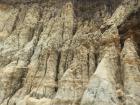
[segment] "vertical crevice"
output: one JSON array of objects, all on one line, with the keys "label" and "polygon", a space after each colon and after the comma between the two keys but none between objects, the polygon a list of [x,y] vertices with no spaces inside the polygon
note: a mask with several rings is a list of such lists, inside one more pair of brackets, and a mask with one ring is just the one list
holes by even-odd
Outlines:
[{"label": "vertical crevice", "polygon": [[91,75],[89,70],[90,66],[89,62],[90,64],[89,52],[87,55],[87,66],[88,74],[88,78],[90,78],[90,74]]},{"label": "vertical crevice", "polygon": [[[55,80],[58,85],[59,76],[58,78],[59,74],[59,68],[61,57],[61,52],[58,51],[58,56],[56,68],[56,76]],[[58,88],[59,87],[55,87],[55,92],[57,92]]]},{"label": "vertical crevice", "polygon": [[[99,50],[98,45],[95,49],[95,54],[94,52],[95,60],[95,70],[97,69],[99,62],[100,64],[99,59],[99,52],[100,48]],[[95,71],[94,70],[94,72],[95,72]]]},{"label": "vertical crevice", "polygon": [[98,65],[98,60],[99,54],[97,53],[95,53],[95,71]]},{"label": "vertical crevice", "polygon": [[123,59],[119,56],[117,61],[119,61],[117,63],[118,67],[119,67],[117,72],[116,73],[116,83],[120,85],[123,90],[124,85],[123,81],[124,83],[123,79],[124,80],[123,76],[124,77],[123,65],[121,60]]}]

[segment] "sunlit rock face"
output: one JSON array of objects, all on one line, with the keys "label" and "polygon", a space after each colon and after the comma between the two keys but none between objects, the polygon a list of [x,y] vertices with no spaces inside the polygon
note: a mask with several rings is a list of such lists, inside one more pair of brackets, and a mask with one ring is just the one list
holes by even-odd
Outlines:
[{"label": "sunlit rock face", "polygon": [[0,105],[140,105],[140,38],[140,0],[0,0]]}]

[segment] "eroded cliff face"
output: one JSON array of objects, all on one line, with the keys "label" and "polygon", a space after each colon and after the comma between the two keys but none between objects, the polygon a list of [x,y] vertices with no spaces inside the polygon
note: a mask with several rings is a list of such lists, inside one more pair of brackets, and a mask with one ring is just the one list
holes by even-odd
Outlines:
[{"label": "eroded cliff face", "polygon": [[140,37],[140,1],[138,0],[83,0],[5,0],[0,0],[0,105],[140,105]]}]

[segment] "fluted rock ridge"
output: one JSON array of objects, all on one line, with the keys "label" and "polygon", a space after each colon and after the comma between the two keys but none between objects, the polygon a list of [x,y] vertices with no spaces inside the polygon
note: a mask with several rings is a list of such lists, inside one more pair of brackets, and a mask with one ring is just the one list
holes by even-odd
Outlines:
[{"label": "fluted rock ridge", "polygon": [[63,0],[0,0],[0,105],[140,105],[140,61],[140,19],[140,0]]}]

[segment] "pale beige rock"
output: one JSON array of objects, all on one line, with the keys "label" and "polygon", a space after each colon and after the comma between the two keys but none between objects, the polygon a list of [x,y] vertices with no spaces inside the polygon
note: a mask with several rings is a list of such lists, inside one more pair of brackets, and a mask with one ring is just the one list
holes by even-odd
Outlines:
[{"label": "pale beige rock", "polygon": [[126,105],[132,105],[130,104],[138,105],[140,104],[139,97],[140,99],[139,93],[140,95],[139,86],[140,88],[140,83],[139,78],[140,80],[139,62],[139,57],[136,50],[136,46],[133,41],[133,39],[128,38],[125,42],[124,47],[122,53],[122,61],[124,76],[124,83],[126,99]]},{"label": "pale beige rock", "polygon": [[140,41],[140,19],[140,1],[138,0],[0,0],[0,105],[140,105],[140,77]]}]

